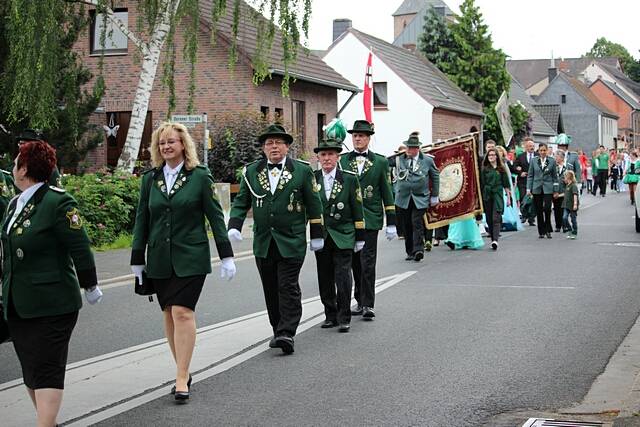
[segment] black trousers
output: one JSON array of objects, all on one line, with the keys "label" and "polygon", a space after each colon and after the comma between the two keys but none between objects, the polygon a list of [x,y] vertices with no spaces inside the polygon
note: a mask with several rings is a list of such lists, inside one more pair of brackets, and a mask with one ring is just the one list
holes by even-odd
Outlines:
[{"label": "black trousers", "polygon": [[555,229],[564,229],[564,223],[563,219],[564,215],[564,209],[562,206],[565,197],[559,197],[553,200],[553,209],[554,217]]},{"label": "black trousers", "polygon": [[396,205],[395,207],[396,209],[396,228],[398,237],[405,237],[404,224],[402,217],[402,208]]},{"label": "black trousers", "polygon": [[533,194],[533,200],[534,206],[536,210],[537,220],[537,226],[539,235],[543,235],[552,232],[551,219],[552,202],[553,198],[552,194]]},{"label": "black trousers", "polygon": [[325,241],[323,249],[315,252],[320,296],[322,302],[324,306],[325,314],[326,319],[341,324],[350,324],[351,316],[350,304],[352,287],[351,269],[352,255],[354,254],[352,249],[341,249],[336,246],[332,238],[328,235]]},{"label": "black trousers", "polygon": [[302,313],[301,293],[299,283],[299,274],[305,258],[283,258],[273,238],[270,244],[268,253],[266,258],[255,258],[262,284],[270,323],[276,336],[284,335],[291,337],[295,335]]},{"label": "black trousers", "polygon": [[403,225],[405,232],[405,248],[407,255],[411,256],[418,252],[424,252],[425,226],[423,217],[426,209],[418,209],[411,198],[407,209],[402,209],[402,214],[401,214],[404,225]]},{"label": "black trousers", "polygon": [[489,236],[492,241],[498,241],[501,229],[502,219],[502,215],[495,207],[495,203],[493,199],[491,200],[485,200],[484,202],[485,214],[488,227]]},{"label": "black trousers", "polygon": [[355,253],[352,258],[352,267],[354,282],[354,297],[360,306],[373,308],[375,300],[375,284],[377,253],[377,240],[378,230],[365,230],[365,246],[359,253]]},{"label": "black trousers", "polygon": [[596,190],[599,188],[601,196],[606,194],[607,186],[608,170],[598,170],[597,176],[596,178],[596,182],[593,189],[593,195],[596,195]]}]

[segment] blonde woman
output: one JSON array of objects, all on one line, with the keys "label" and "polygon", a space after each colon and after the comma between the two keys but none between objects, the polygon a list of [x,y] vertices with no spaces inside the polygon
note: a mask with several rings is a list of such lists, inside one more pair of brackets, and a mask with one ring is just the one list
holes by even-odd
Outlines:
[{"label": "blonde woman", "polygon": [[139,202],[134,229],[131,260],[132,270],[140,282],[150,279],[153,283],[164,319],[165,332],[176,366],[176,383],[172,391],[177,402],[184,403],[189,399],[191,379],[189,368],[195,343],[196,327],[194,311],[207,274],[211,272],[210,253],[205,218],[210,222],[218,253],[222,261],[221,277],[230,280],[236,273],[232,249],[228,239],[222,210],[216,196],[213,180],[206,166],[200,165],[197,157],[194,143],[185,126],[175,123],[165,122],[154,131],[150,148],[153,168],[143,174]]}]

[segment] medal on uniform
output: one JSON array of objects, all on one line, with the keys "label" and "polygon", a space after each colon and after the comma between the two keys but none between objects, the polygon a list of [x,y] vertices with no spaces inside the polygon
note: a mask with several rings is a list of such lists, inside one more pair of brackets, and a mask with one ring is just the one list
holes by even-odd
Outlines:
[{"label": "medal on uniform", "polygon": [[16,251],[16,255],[18,259],[22,260],[24,256],[24,253],[22,249],[20,248],[19,247]]},{"label": "medal on uniform", "polygon": [[368,198],[372,198],[373,196],[373,186],[369,185],[370,186],[367,186],[365,190],[366,190],[366,197]]},{"label": "medal on uniform", "polygon": [[340,220],[341,219],[341,215],[340,213],[336,213],[334,216],[334,217],[336,220]]},{"label": "medal on uniform", "polygon": [[292,193],[290,196],[290,202],[287,207],[287,209],[289,212],[293,212],[294,208],[293,202],[294,198],[294,194]]},{"label": "medal on uniform", "polygon": [[303,212],[302,211],[302,206],[300,202],[297,202],[296,207],[296,211],[299,213]]},{"label": "medal on uniform", "polygon": [[17,227],[16,233],[17,235],[21,235],[23,232],[23,230],[20,226],[18,229]]},{"label": "medal on uniform", "polygon": [[344,209],[344,204],[343,202],[339,202],[338,204],[337,202],[337,208],[340,210]]},{"label": "medal on uniform", "polygon": [[31,224],[29,219],[25,220],[23,223],[23,227],[27,228],[30,227]]}]

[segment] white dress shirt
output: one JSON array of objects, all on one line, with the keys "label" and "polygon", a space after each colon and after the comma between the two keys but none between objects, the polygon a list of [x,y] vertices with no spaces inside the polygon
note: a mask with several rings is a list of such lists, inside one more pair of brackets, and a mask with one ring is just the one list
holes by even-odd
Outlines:
[{"label": "white dress shirt", "polygon": [[16,209],[11,219],[8,224],[7,230],[7,234],[8,233],[16,219],[17,219],[21,212],[24,207],[34,194],[41,186],[45,184],[44,182],[40,182],[33,185],[21,193],[18,198],[16,205]]},{"label": "white dress shirt", "polygon": [[164,177],[166,185],[166,191],[168,195],[173,187],[173,186],[182,167],[183,167],[184,161],[183,161],[174,169],[170,168],[166,163],[163,168]]},{"label": "white dress shirt", "polygon": [[[269,179],[271,193],[274,194],[276,190],[280,178],[284,169],[284,166],[286,161],[286,157],[278,163],[282,166],[280,169],[276,168],[270,169],[267,166],[268,170],[267,171]],[[274,163],[268,162],[268,165]]]},{"label": "white dress shirt", "polygon": [[324,188],[327,201],[328,200],[329,200],[334,182],[335,181],[336,169],[338,168],[334,168],[331,172],[327,173],[325,173],[323,169]]},{"label": "white dress shirt", "polygon": [[361,152],[355,151],[358,153],[362,153],[366,155],[367,156],[356,156],[356,162],[358,170],[358,174],[361,174],[364,167],[364,165],[367,159],[368,154],[368,150]]}]

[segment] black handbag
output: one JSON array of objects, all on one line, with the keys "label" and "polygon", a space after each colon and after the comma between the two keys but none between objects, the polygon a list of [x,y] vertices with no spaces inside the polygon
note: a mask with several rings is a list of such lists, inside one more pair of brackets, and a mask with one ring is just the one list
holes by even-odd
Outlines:
[{"label": "black handbag", "polygon": [[149,301],[152,302],[154,297],[151,295],[156,294],[152,279],[148,278],[145,271],[143,271],[142,274],[143,281],[141,285],[139,282],[139,277],[135,276],[134,291],[136,294],[149,297]]},{"label": "black handbag", "polygon": [[6,342],[10,340],[10,335],[7,322],[4,318],[4,314],[3,305],[1,301],[0,302],[0,344]]}]

